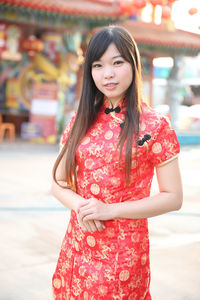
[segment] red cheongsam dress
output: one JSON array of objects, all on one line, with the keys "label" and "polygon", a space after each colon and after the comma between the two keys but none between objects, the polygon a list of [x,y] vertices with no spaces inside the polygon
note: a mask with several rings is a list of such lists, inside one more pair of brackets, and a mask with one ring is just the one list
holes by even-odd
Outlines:
[{"label": "red cheongsam dress", "polygon": [[[72,210],[66,234],[63,241],[56,269],[53,278],[53,291],[55,300],[71,300],[75,299],[86,300],[151,300],[149,289],[150,279],[149,254],[149,239],[147,219],[115,219],[104,221],[105,229],[100,232],[84,232],[79,226],[75,211]],[[94,197],[108,204],[129,201],[137,201],[144,198],[149,197],[154,168],[163,165],[176,157],[180,150],[176,135],[170,124],[168,119],[143,103],[141,109],[139,142],[136,159],[134,140],[133,142],[130,184],[126,184],[124,174],[125,149],[122,150],[121,163],[119,167],[119,149],[117,145],[121,129],[120,124],[124,121],[126,110],[126,100],[120,100],[120,112],[105,113],[105,109],[110,107],[105,99],[95,121],[81,142],[76,152],[77,170],[77,193],[86,199]],[[75,119],[74,115],[62,135],[62,145],[66,141]],[[147,134],[149,139],[145,138]]]}]

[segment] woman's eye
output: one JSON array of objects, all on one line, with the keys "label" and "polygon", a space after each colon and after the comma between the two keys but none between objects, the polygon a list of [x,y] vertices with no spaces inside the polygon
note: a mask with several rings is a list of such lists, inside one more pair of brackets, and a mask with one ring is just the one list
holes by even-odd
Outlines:
[{"label": "woman's eye", "polygon": [[121,60],[117,60],[119,61],[116,61],[115,60],[114,65],[119,65],[123,64],[123,61]]},{"label": "woman's eye", "polygon": [[94,64],[93,63],[92,68],[100,68],[101,66],[101,64]]}]

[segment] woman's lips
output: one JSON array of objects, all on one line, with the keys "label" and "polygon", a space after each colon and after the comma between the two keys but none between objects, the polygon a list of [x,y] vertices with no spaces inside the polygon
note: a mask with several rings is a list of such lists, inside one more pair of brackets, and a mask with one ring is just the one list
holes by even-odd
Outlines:
[{"label": "woman's lips", "polygon": [[115,89],[118,84],[116,83],[109,83],[104,85],[105,89],[110,90],[111,90]]}]

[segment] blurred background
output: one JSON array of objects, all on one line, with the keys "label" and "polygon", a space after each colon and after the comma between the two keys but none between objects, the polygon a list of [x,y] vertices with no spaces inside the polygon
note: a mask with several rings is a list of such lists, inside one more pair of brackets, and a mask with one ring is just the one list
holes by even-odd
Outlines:
[{"label": "blurred background", "polygon": [[[184,188],[184,205],[180,212],[168,214],[149,220],[151,240],[152,272],[152,292],[153,300],[199,300],[200,290],[198,280],[200,273],[199,251],[200,247],[199,199],[200,191],[199,183],[200,157],[200,0],[194,0],[63,0],[1,0],[0,5],[0,184],[1,264],[0,299],[5,300],[42,299],[51,299],[51,278],[56,262],[60,245],[66,229],[69,216],[69,211],[62,207],[51,195],[50,191],[52,167],[58,153],[58,143],[63,130],[79,102],[82,80],[82,67],[88,42],[92,34],[100,27],[110,24],[118,24],[124,26],[137,42],[141,55],[143,70],[144,100],[157,110],[165,114],[170,118],[178,137],[181,147],[180,162]],[[158,190],[155,182],[152,190]]]}]

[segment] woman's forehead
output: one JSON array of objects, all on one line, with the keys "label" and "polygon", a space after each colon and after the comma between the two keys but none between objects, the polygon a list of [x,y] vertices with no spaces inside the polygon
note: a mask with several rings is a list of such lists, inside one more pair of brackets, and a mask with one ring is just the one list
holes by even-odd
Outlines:
[{"label": "woman's forehead", "polygon": [[99,59],[99,60],[108,59],[106,58],[113,59],[123,56],[121,54],[114,43],[111,43],[107,48]]}]

